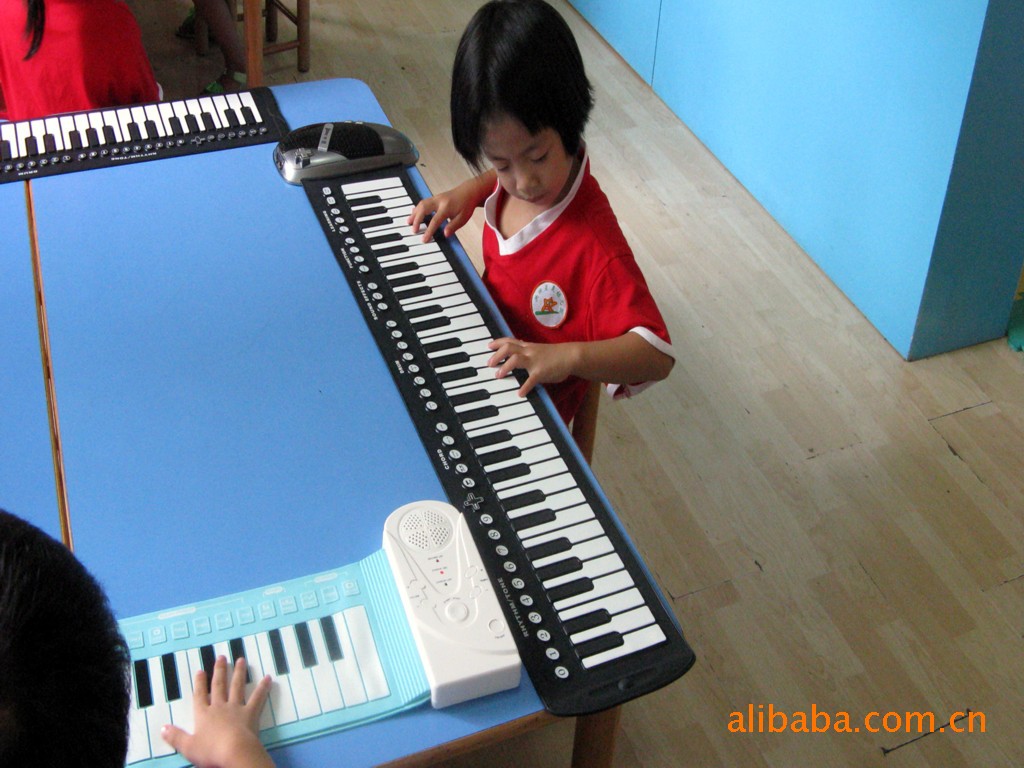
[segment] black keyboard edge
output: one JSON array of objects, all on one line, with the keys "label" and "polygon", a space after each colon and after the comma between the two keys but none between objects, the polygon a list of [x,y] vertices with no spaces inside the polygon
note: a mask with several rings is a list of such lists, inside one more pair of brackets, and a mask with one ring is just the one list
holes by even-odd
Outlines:
[{"label": "black keyboard edge", "polygon": [[[586,684],[568,684],[543,670],[552,667],[513,598],[517,592],[510,584],[511,577],[501,569],[498,557],[488,552],[491,545],[483,525],[469,525],[517,643],[522,661],[547,711],[560,716],[577,716],[601,711],[654,691],[678,679],[694,665],[696,657],[660,590],[656,587],[624,530],[612,513],[603,494],[590,484],[597,481],[569,447],[558,415],[538,404],[539,394],[531,393],[537,415],[559,448],[559,452],[595,514],[604,514],[604,529],[667,639],[659,644],[586,671]],[[340,191],[341,184],[399,176],[413,201],[421,199],[405,168],[395,167],[337,178],[306,181],[303,185],[345,279],[385,360],[392,356],[391,342],[355,271],[341,237],[324,215],[321,199],[326,186]],[[390,359],[387,364],[425,449],[433,458],[439,451],[429,444],[433,427],[423,413],[411,405],[419,400],[408,379]],[[456,257],[450,244],[438,234],[434,243],[442,250],[495,337],[499,328],[490,314],[490,305],[481,295],[462,260]],[[432,463],[451,503],[467,514],[476,493],[462,486],[463,479],[434,458]],[[492,512],[498,510],[511,530],[506,512],[490,484],[481,494]],[[468,477],[484,474],[474,454]],[[518,540],[513,540],[522,559],[529,562]],[[409,325],[400,314],[396,319],[408,330]],[[342,199],[340,207],[350,215],[348,204]],[[365,238],[358,232],[359,243],[365,245]],[[539,587],[539,580],[531,574],[533,582]],[[548,601],[548,613],[555,613]],[[476,514],[486,511],[473,507]]]},{"label": "black keyboard edge", "polygon": [[[181,144],[168,145],[161,140],[146,140],[119,143],[117,156],[98,154],[98,150],[86,149],[66,150],[61,153],[41,153],[38,160],[0,161],[0,184],[15,182],[149,161],[275,142],[281,140],[289,132],[290,128],[269,88],[264,86],[249,89],[260,111],[265,129],[253,135],[230,135],[231,129],[208,131]],[[48,156],[59,154],[66,156],[69,152],[80,155],[58,163],[51,163]],[[146,103],[108,108],[115,109],[146,106]],[[46,116],[53,119],[84,112],[78,112]],[[85,114],[108,111],[106,108],[85,111]],[[14,164],[12,170],[4,170],[7,164]],[[18,163],[24,165],[22,169],[17,168]],[[170,102],[149,102],[155,104]],[[46,164],[39,164],[45,158]]]}]

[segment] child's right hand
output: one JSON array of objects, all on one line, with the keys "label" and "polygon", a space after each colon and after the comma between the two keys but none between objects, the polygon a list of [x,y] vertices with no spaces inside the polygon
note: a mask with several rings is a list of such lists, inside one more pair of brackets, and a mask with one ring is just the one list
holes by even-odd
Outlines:
[{"label": "child's right hand", "polygon": [[273,762],[258,738],[258,725],[261,711],[269,695],[271,681],[268,675],[258,682],[248,701],[245,700],[246,666],[244,658],[240,658],[234,667],[229,684],[226,658],[221,656],[216,661],[208,690],[205,671],[199,669],[194,678],[194,732],[191,734],[173,725],[164,726],[162,734],[165,741],[198,768],[273,768]]},{"label": "child's right hand", "polygon": [[464,182],[451,190],[421,200],[416,206],[407,221],[415,234],[424,226],[422,242],[429,242],[444,221],[448,221],[443,230],[444,237],[449,237],[469,221],[475,211],[484,201],[493,189],[496,181],[496,176],[492,170]]}]

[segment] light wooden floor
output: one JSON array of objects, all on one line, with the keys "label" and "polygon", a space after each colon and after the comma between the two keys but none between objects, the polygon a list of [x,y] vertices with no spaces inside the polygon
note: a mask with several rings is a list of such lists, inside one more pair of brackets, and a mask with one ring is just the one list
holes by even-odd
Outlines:
[{"label": "light wooden floor", "polygon": [[[633,401],[602,406],[595,471],[671,603],[699,659],[693,671],[666,689],[625,706],[616,766],[1021,766],[1024,758],[1024,360],[1001,340],[913,364],[905,363],[751,197],[563,0],[555,0],[577,34],[598,98],[588,137],[595,173],[608,193],[668,320],[679,360],[671,378]],[[394,124],[414,138],[422,153],[421,170],[433,189],[445,189],[467,173],[448,138],[448,77],[454,46],[477,0],[313,2],[313,70],[300,78],[291,53],[266,61],[269,84],[343,76],[361,78],[371,86]],[[785,712],[849,712],[856,726],[867,713],[933,711],[939,719],[965,709],[985,713],[986,733],[729,733],[730,713],[770,705]],[[172,33],[187,9],[187,2],[134,3],[159,78],[169,99],[194,94],[222,68],[217,50],[201,60]],[[565,766],[572,741],[571,722],[447,764],[453,766]],[[476,255],[480,226],[465,228],[462,240]]]}]

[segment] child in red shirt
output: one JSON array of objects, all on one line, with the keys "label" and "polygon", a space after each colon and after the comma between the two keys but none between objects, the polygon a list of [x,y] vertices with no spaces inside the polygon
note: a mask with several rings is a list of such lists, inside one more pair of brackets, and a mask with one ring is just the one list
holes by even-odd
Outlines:
[{"label": "child in red shirt", "polygon": [[157,101],[161,96],[147,55],[143,47],[140,29],[130,9],[122,0],[45,0],[4,0],[0,0],[0,116],[13,121],[35,118],[51,114]]},{"label": "child in red shirt", "polygon": [[444,235],[451,236],[482,205],[485,211],[483,280],[515,336],[493,340],[490,364],[501,378],[519,368],[528,372],[519,394],[524,396],[537,384],[545,384],[564,421],[570,422],[581,404],[589,381],[607,381],[612,394],[625,397],[668,375],[674,364],[670,338],[662,318],[603,192],[591,174],[582,135],[594,99],[577,45],[563,18],[543,0],[493,0],[478,10],[461,38],[454,65],[451,100],[453,141],[460,154],[477,169],[484,157],[493,167],[452,190],[421,201],[408,219],[415,232],[425,223],[424,240],[430,239],[445,219]]}]

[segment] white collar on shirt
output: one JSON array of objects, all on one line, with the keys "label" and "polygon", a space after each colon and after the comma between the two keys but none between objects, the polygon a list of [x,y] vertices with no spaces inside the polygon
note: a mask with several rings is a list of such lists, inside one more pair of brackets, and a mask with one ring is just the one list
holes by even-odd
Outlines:
[{"label": "white collar on shirt", "polygon": [[582,144],[583,155],[574,180],[567,194],[559,203],[539,214],[524,227],[507,239],[502,236],[497,225],[497,206],[502,189],[499,183],[484,203],[485,223],[493,229],[497,239],[499,255],[505,256],[515,253],[531,242],[551,225],[572,202],[581,184],[588,161],[588,155],[585,144]]}]

